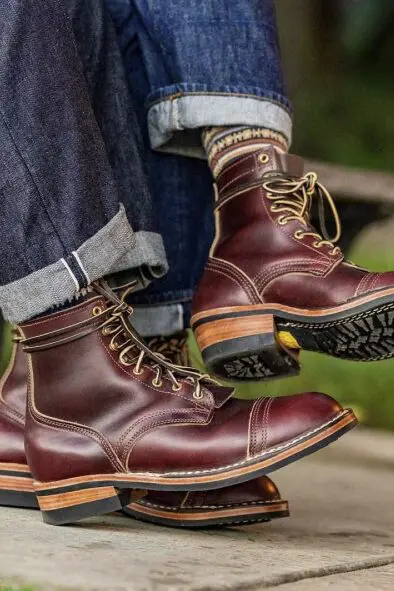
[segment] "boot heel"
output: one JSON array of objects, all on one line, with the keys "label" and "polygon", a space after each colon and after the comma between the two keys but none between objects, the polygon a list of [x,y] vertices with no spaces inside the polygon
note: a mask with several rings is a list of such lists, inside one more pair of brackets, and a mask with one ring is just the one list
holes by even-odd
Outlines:
[{"label": "boot heel", "polygon": [[100,484],[88,482],[66,486],[64,482],[62,487],[54,488],[44,488],[42,483],[35,483],[35,487],[39,505],[44,522],[51,525],[58,525],[69,524],[87,518],[105,514],[120,510],[132,502],[132,490],[128,489],[124,490],[119,490],[108,484]]},{"label": "boot heel", "polygon": [[278,377],[290,377],[298,374],[300,370],[298,351],[287,348],[279,341],[273,314],[253,313],[241,315],[237,312],[231,313],[227,307],[225,318],[221,315],[213,316],[196,322],[193,327],[194,333],[205,364],[209,371],[225,379],[243,381],[263,380]]},{"label": "boot heel", "polygon": [[0,463],[0,506],[16,507],[21,508],[39,508],[33,486],[33,481],[28,466],[18,464]]}]

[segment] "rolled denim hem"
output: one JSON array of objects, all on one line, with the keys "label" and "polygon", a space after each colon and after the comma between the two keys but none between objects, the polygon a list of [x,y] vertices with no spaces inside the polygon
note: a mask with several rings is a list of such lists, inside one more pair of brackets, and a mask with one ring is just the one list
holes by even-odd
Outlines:
[{"label": "rolled denim hem", "polygon": [[292,137],[292,121],[289,103],[286,98],[272,93],[265,93],[258,89],[240,89],[232,88],[222,92],[218,91],[212,92],[196,85],[176,85],[160,89],[148,97],[148,106],[147,119],[151,148],[164,152],[205,159],[206,157],[201,141],[200,132],[201,128],[212,126],[233,126],[244,125],[264,127],[283,134],[290,146]]},{"label": "rolled denim hem", "polygon": [[86,287],[93,281],[113,273],[141,267],[147,267],[152,270],[152,277],[159,277],[167,273],[168,267],[163,243],[160,235],[148,232],[140,232],[134,233],[127,218],[124,207],[122,204],[118,213],[106,225],[68,256],[46,267],[32,273],[18,280],[0,287],[0,307],[6,320],[13,323],[23,322],[41,313],[74,297],[82,288]]},{"label": "rolled denim hem", "polygon": [[172,304],[149,306],[136,306],[130,320],[139,333],[144,337],[163,336],[167,336],[183,330],[184,328],[184,310],[183,305],[179,303]]}]

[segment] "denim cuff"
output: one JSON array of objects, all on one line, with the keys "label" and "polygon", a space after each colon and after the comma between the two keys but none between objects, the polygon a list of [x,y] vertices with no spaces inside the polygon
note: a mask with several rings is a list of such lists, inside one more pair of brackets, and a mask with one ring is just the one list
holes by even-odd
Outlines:
[{"label": "denim cuff", "polygon": [[147,118],[151,147],[160,151],[192,157],[206,159],[201,140],[201,128],[212,126],[234,126],[243,125],[263,127],[281,133],[291,145],[292,135],[292,122],[290,104],[286,98],[275,93],[269,93],[257,88],[246,88],[228,87],[213,90],[205,85],[189,84],[174,85],[162,88],[149,95],[147,101]]},{"label": "denim cuff", "polygon": [[18,280],[0,287],[0,307],[6,320],[13,323],[20,323],[44,312],[54,306],[59,305],[72,298],[82,289],[86,287],[93,281],[111,274],[130,269],[149,268],[151,277],[161,277],[167,272],[168,266],[161,235],[150,232],[133,232],[129,222],[123,205],[121,205],[119,211],[107,224],[72,253],[52,264]]}]

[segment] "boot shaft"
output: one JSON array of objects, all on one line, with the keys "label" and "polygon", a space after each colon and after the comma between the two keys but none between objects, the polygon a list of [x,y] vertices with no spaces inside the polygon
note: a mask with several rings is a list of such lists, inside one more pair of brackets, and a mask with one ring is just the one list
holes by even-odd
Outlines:
[{"label": "boot shaft", "polygon": [[221,174],[217,180],[216,202],[215,206],[216,226],[215,242],[211,250],[211,256],[226,259],[237,259],[237,253],[242,253],[243,258],[251,258],[254,253],[268,253],[275,247],[284,247],[286,244],[277,244],[277,230],[271,210],[272,204],[267,197],[267,192],[263,186],[264,181],[275,177],[298,178],[303,175],[303,162],[301,158],[292,155],[280,153],[276,149],[268,147],[264,150],[249,155],[228,166]]}]

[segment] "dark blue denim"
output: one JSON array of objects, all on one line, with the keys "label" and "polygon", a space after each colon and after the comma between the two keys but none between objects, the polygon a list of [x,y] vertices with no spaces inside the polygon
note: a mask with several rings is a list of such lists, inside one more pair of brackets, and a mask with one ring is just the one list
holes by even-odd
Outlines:
[{"label": "dark blue denim", "polygon": [[154,213],[140,155],[140,130],[133,107],[113,24],[103,0],[2,0],[0,7],[0,304],[7,318],[17,320],[43,312],[42,306],[56,305],[103,274],[124,270],[132,266],[130,258],[141,252],[135,266],[146,264],[147,243],[152,235],[160,247],[161,238],[155,231]]},{"label": "dark blue denim", "polygon": [[[267,98],[289,109],[290,105],[285,93],[279,53],[273,0],[245,0],[231,3],[225,0],[106,0],[117,29],[119,43],[128,75],[133,101],[141,125],[145,150],[143,156],[147,166],[149,184],[156,210],[159,214],[158,224],[165,242],[170,269],[168,274],[135,297],[133,302],[144,304],[157,303],[184,302],[186,322],[194,289],[203,269],[213,237],[212,178],[205,161],[153,151],[150,147],[146,114],[149,107],[159,99],[167,99],[176,93],[223,93],[242,97],[249,95]],[[226,125],[225,120],[216,123]]]}]

